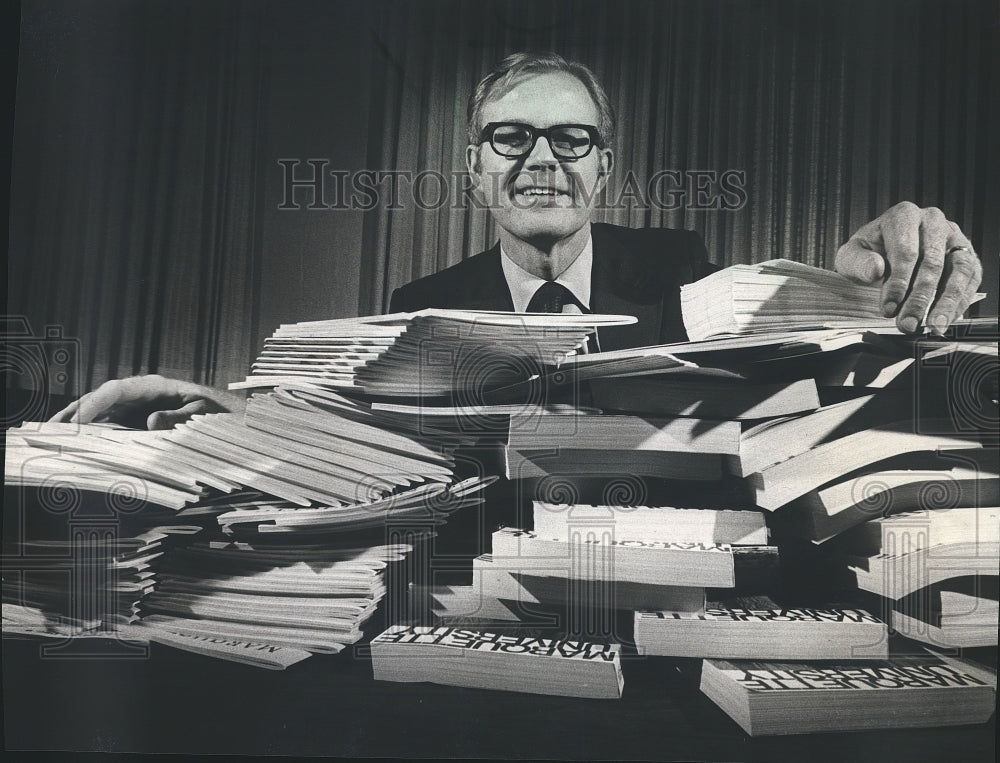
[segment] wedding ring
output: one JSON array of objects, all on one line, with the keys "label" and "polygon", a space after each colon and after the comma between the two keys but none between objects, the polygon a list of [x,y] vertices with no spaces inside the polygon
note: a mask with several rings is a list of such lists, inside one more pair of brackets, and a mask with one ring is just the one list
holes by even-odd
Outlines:
[{"label": "wedding ring", "polygon": [[972,253],[971,247],[966,246],[956,246],[949,248],[946,252],[946,256],[960,251],[964,251]]}]

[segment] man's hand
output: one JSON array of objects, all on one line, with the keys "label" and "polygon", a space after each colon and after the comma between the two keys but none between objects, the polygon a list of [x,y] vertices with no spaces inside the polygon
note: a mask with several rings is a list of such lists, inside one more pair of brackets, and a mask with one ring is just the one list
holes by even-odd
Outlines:
[{"label": "man's hand", "polygon": [[927,325],[933,333],[942,334],[952,322],[963,314],[973,299],[982,277],[982,267],[972,245],[956,224],[947,220],[940,210],[933,207],[922,209],[909,202],[903,202],[891,208],[875,220],[863,226],[837,251],[834,269],[855,281],[872,284],[882,281],[882,310],[886,317],[896,317],[900,331],[915,334],[926,314]]},{"label": "man's hand", "polygon": [[144,426],[149,429],[169,429],[197,414],[233,411],[243,409],[242,400],[236,396],[189,382],[172,379],[157,375],[148,375],[108,381],[92,392],[88,393],[53,416],[49,421],[78,423],[111,422],[140,428]]}]

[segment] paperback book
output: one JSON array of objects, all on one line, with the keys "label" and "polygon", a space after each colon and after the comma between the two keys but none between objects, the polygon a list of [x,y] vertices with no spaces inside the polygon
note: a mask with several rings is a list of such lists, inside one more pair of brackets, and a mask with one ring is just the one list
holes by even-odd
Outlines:
[{"label": "paperback book", "polygon": [[657,656],[774,660],[884,659],[888,657],[887,625],[880,619],[861,609],[807,608],[755,608],[727,606],[711,602],[702,613],[636,611],[633,637],[640,653]]},{"label": "paperback book", "polygon": [[970,661],[948,658],[929,653],[916,657],[896,657],[878,661],[825,661],[812,663],[764,661],[705,660],[702,666],[701,691],[752,736],[959,725],[985,722],[994,713],[996,698],[996,672]]},{"label": "paperback book", "polygon": [[704,611],[706,600],[705,588],[701,587],[650,584],[618,580],[594,580],[570,577],[562,561],[526,558],[504,558],[486,554],[473,559],[473,576],[472,589],[487,597],[533,607],[541,606],[556,606],[566,611],[567,607],[598,608],[608,610],[667,609],[680,612],[695,613]]},{"label": "paperback book", "polygon": [[580,543],[548,538],[531,532],[504,527],[492,535],[492,554],[494,559],[544,559],[550,564],[562,564],[560,576],[576,579],[612,580],[653,585],[728,588],[735,585],[735,569],[733,547],[717,543],[628,540],[616,540],[608,534],[585,538]]},{"label": "paperback book", "polygon": [[559,640],[509,634],[499,634],[461,628],[394,625],[373,639],[371,645],[373,673],[376,680],[411,682],[422,681],[464,687],[601,699],[620,699],[624,685],[619,645],[572,640]]}]

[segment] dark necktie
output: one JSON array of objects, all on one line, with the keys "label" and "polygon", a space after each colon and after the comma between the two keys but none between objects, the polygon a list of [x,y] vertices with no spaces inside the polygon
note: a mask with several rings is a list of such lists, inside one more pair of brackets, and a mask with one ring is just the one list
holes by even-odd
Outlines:
[{"label": "dark necktie", "polygon": [[580,304],[570,290],[563,285],[554,281],[546,281],[536,290],[527,307],[526,312],[540,313],[561,313],[564,305],[568,303]]},{"label": "dark necktie", "polygon": [[[585,307],[573,294],[567,287],[554,281],[545,281],[536,291],[529,302],[526,312],[537,313],[561,313],[564,305],[568,303],[576,304],[583,314],[590,314],[591,310]],[[600,351],[599,337],[595,331],[594,338],[594,347],[596,351]],[[583,353],[589,352],[587,340],[579,350]]]}]

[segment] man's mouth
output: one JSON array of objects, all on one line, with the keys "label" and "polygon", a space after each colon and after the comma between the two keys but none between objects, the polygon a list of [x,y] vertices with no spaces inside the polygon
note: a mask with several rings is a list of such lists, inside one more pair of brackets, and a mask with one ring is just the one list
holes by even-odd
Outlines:
[{"label": "man's mouth", "polygon": [[516,190],[516,194],[528,197],[543,197],[552,198],[569,196],[568,192],[560,189],[548,187],[529,187]]}]

